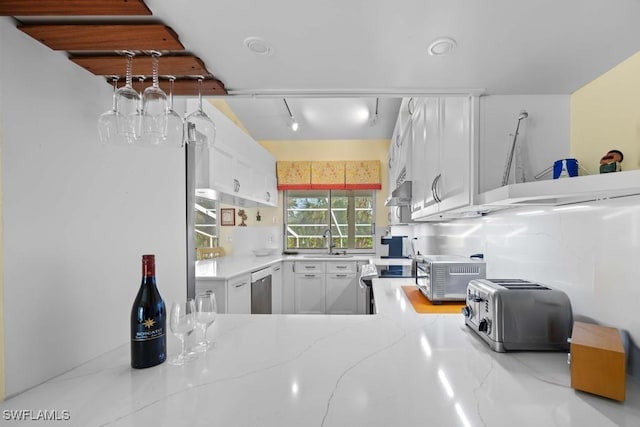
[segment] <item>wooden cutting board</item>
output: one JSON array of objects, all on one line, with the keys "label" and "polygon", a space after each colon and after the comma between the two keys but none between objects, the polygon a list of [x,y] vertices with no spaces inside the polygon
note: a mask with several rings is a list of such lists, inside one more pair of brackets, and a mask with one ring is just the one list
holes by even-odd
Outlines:
[{"label": "wooden cutting board", "polygon": [[414,286],[401,286],[411,304],[417,313],[432,313],[441,314],[446,313],[457,314],[461,314],[461,309],[465,306],[465,302],[443,302],[439,304],[434,304],[430,301]]}]

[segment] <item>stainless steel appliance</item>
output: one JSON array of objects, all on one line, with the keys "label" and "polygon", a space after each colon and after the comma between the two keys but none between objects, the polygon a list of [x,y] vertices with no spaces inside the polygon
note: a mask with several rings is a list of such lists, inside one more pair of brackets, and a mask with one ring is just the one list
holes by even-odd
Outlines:
[{"label": "stainless steel appliance", "polygon": [[467,290],[466,305],[463,309],[465,324],[487,342],[492,350],[499,352],[519,350],[551,350],[566,351],[570,348],[567,340],[571,335],[573,320],[570,300],[564,292],[536,283],[519,279],[480,279],[470,281]]},{"label": "stainless steel appliance", "polygon": [[446,301],[465,301],[469,281],[476,279],[482,279],[486,277],[486,265],[484,261],[476,258],[451,255],[422,255],[415,258],[416,274],[416,286],[431,302],[438,303]]},{"label": "stainless steel appliance", "polygon": [[364,289],[365,293],[365,314],[375,314],[375,305],[373,293],[372,288],[372,284],[371,280],[378,277],[378,271],[374,264],[364,264],[361,268],[360,279],[359,283],[360,287]]},{"label": "stainless steel appliance", "polygon": [[272,314],[272,267],[268,267],[251,273],[251,314]]},{"label": "stainless steel appliance", "polygon": [[360,286],[365,289],[366,314],[375,314],[375,300],[372,288],[372,278],[400,278],[415,279],[415,271],[412,267],[412,265],[407,263],[408,264],[366,264],[361,267],[360,278]]}]

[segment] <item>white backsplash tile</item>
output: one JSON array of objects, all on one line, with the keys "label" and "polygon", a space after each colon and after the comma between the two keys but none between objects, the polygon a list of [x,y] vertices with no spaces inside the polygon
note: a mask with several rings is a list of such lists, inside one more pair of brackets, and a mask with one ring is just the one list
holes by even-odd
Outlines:
[{"label": "white backsplash tile", "polygon": [[588,318],[599,323],[628,331],[637,347],[640,342],[640,322],[634,314],[636,302],[640,300],[640,195],[563,207],[527,207],[505,210],[474,219],[462,220],[439,224],[424,223],[412,225],[412,234],[418,238],[416,244],[421,253],[469,255],[475,253],[484,253],[487,264],[487,277],[518,278],[540,282],[562,290],[570,296],[575,318]]},{"label": "white backsplash tile", "polygon": [[232,232],[233,246],[233,254],[237,256],[253,255],[252,251],[256,249],[269,248],[276,248],[277,252],[282,252],[282,226],[274,226],[248,227],[234,227]]}]

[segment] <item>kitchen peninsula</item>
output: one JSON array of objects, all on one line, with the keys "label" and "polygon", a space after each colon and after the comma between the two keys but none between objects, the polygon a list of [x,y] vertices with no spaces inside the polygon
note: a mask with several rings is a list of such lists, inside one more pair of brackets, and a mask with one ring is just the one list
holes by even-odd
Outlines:
[{"label": "kitchen peninsula", "polygon": [[[132,370],[129,366],[129,345],[125,344],[95,359],[0,404],[4,421],[29,411],[34,417],[39,410],[64,412],[70,419],[58,421],[56,425],[99,426],[170,425],[209,426],[353,426],[426,425],[449,426],[637,426],[640,422],[640,384],[630,379],[627,384],[627,401],[620,403],[572,390],[566,353],[542,352],[495,353],[465,326],[462,315],[416,315],[401,289],[405,279],[373,279],[378,314],[366,316],[284,315],[219,315],[210,332],[216,347],[182,368],[165,364],[145,370]],[[177,352],[177,340],[169,336],[170,352]]]}]

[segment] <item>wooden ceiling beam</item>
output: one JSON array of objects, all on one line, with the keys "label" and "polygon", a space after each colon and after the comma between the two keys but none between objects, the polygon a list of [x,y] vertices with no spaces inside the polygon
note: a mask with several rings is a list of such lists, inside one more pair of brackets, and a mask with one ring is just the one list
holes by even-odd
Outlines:
[{"label": "wooden ceiling beam", "polygon": [[120,51],[125,50],[142,51],[147,50],[170,51],[183,51],[184,47],[180,42],[176,33],[167,26],[159,24],[118,24],[114,25],[108,24],[85,25],[81,24],[58,25],[52,24],[24,24],[17,27],[22,31],[54,50],[79,51]]},{"label": "wooden ceiling beam", "polygon": [[[172,75],[177,77],[184,76],[195,76],[199,75],[206,76],[210,74],[201,60],[194,56],[187,55],[183,56],[159,56],[159,71],[160,75]],[[127,60],[125,56],[112,55],[110,56],[72,56],[70,60],[92,73],[96,75],[111,76],[124,76]],[[134,56],[132,59],[132,74],[150,76],[153,74],[152,69],[152,58],[149,56]]]},{"label": "wooden ceiling beam", "polygon": [[150,16],[151,12],[143,0],[29,0],[2,0],[0,3],[0,16],[143,16]]},{"label": "wooden ceiling beam", "polygon": [[0,3],[0,16],[112,16],[150,16],[152,13],[143,0],[27,0],[2,0]]}]

